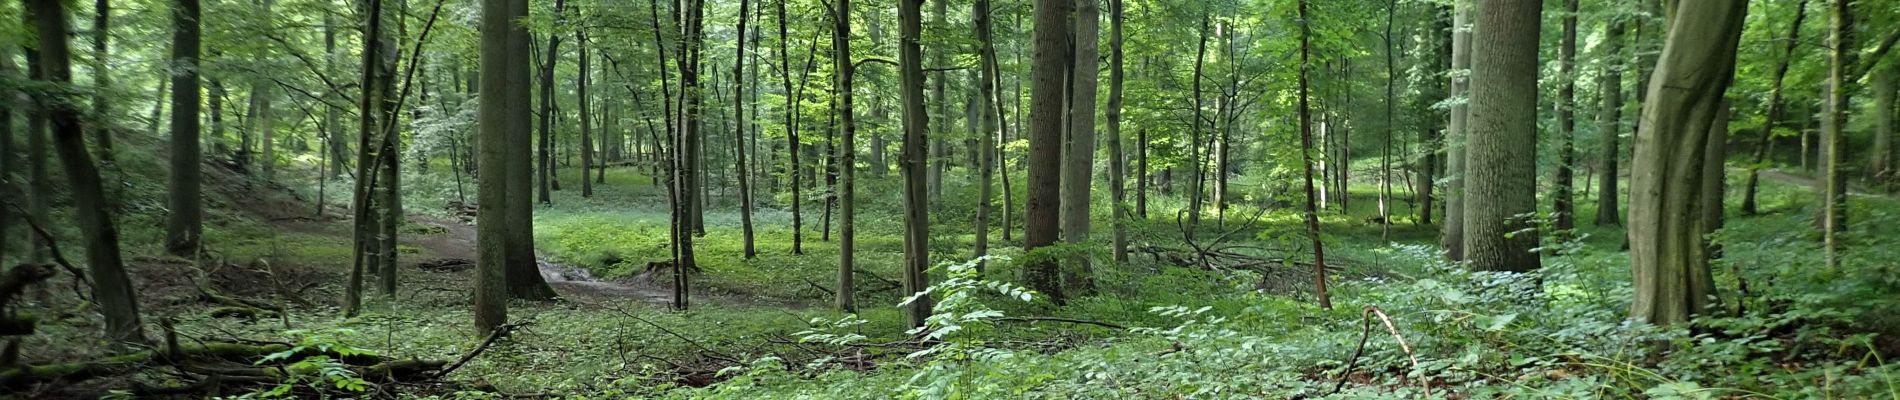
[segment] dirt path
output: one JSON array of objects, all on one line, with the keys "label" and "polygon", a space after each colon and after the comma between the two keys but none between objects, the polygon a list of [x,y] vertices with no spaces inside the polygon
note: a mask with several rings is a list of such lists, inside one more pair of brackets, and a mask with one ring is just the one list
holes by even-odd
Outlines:
[{"label": "dirt path", "polygon": [[[1788,172],[1780,169],[1764,169],[1759,171],[1759,175],[1763,178],[1793,185],[1808,187],[1817,191],[1822,190],[1822,188],[1819,180],[1815,178]],[[1865,188],[1855,186],[1850,184],[1848,189],[1850,195],[1875,197],[1888,196],[1885,194],[1877,193],[1869,191]]]},{"label": "dirt path", "polygon": [[[672,297],[671,289],[638,284],[599,280],[583,269],[549,262],[537,256],[537,264],[542,277],[564,297],[576,300],[602,300],[635,299],[657,304],[670,304]],[[414,236],[416,245],[429,249],[440,257],[475,260],[476,234],[475,226],[432,216],[412,216],[415,223],[443,228],[447,234]],[[695,301],[708,300],[701,296],[694,296]]]}]

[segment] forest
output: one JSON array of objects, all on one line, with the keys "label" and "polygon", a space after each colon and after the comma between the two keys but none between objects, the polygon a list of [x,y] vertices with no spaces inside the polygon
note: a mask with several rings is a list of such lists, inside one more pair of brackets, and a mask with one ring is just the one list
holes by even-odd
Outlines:
[{"label": "forest", "polygon": [[1899,198],[1900,0],[22,0],[0,7],[0,398],[778,399],[1356,399],[1364,398],[1899,399],[1900,309]]}]

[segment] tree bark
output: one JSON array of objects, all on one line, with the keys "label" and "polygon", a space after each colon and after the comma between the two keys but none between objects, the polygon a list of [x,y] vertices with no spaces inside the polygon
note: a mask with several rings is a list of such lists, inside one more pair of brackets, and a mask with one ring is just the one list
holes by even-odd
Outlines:
[{"label": "tree bark", "polygon": [[1626,56],[1623,52],[1623,36],[1626,29],[1625,23],[1618,21],[1609,24],[1603,42],[1606,47],[1604,57],[1613,60],[1605,65],[1599,87],[1601,91],[1601,105],[1597,122],[1600,147],[1597,172],[1600,177],[1596,198],[1597,212],[1594,223],[1598,226],[1620,225],[1618,182],[1620,178],[1618,170],[1621,147],[1618,143],[1621,132],[1624,101],[1622,73],[1627,66],[1623,61]]},{"label": "tree bark", "polygon": [[1851,105],[1849,95],[1851,81],[1848,74],[1855,62],[1852,35],[1854,24],[1850,0],[1833,0],[1834,29],[1829,33],[1832,59],[1828,73],[1828,93],[1825,104],[1822,140],[1824,153],[1821,160],[1821,169],[1823,177],[1823,202],[1822,225],[1826,266],[1838,269],[1844,245],[1841,235],[1846,230],[1847,218],[1847,192],[1846,177],[1842,168],[1845,139],[1843,132],[1845,127],[1847,108]]},{"label": "tree bark", "polygon": [[[755,235],[752,217],[753,197],[751,182],[752,174],[748,168],[746,157],[746,132],[749,127],[757,127],[745,117],[746,106],[753,106],[755,118],[757,113],[757,99],[746,99],[744,91],[747,87],[745,77],[746,41],[750,10],[750,1],[740,0],[739,15],[737,26],[737,37],[743,39],[735,41],[736,51],[733,75],[734,82],[735,160],[735,171],[739,193],[743,244],[743,256],[747,259],[756,258]],[[752,86],[757,84],[757,73],[755,68],[752,77]],[[753,41],[756,45],[756,32],[754,32]]]},{"label": "tree bark", "polygon": [[1311,107],[1309,103],[1311,63],[1310,59],[1312,30],[1308,10],[1307,0],[1299,0],[1298,10],[1301,21],[1299,85],[1299,99],[1298,108],[1300,123],[1302,150],[1302,158],[1304,167],[1305,209],[1304,217],[1308,235],[1313,244],[1316,279],[1316,295],[1320,306],[1325,309],[1332,309],[1327,286],[1327,274],[1323,242],[1318,217],[1316,188],[1313,178],[1315,166],[1312,154],[1314,150],[1311,111]]},{"label": "tree bark", "polygon": [[[1074,3],[1069,0],[1037,0],[1034,8],[1035,27],[1033,35],[1035,58],[1031,66],[1033,79],[1027,181],[1023,238],[1026,253],[1056,244],[1059,235],[1061,164],[1065,92],[1064,83],[1068,62],[1068,37],[1071,30],[1069,13]],[[1063,304],[1066,299],[1058,276],[1060,272],[1059,260],[1052,255],[1032,253],[1026,257],[1025,279],[1027,286],[1049,297],[1055,304]]]},{"label": "tree bark", "polygon": [[[1066,189],[1061,203],[1062,233],[1068,244],[1083,247],[1090,239],[1090,199],[1095,148],[1095,113],[1099,79],[1099,0],[1076,0],[1073,40],[1073,86],[1069,106],[1069,128],[1063,170],[1062,184]],[[1070,295],[1083,295],[1093,292],[1091,260],[1085,255],[1079,255],[1072,260],[1076,268],[1069,269],[1065,279]]]},{"label": "tree bark", "polygon": [[[995,172],[995,156],[999,150],[996,146],[996,138],[999,134],[997,120],[1001,112],[1000,99],[997,95],[998,70],[992,30],[991,0],[974,0],[972,8],[972,14],[978,46],[979,65],[975,111],[980,113],[980,128],[977,132],[979,157],[978,170],[979,190],[975,228],[974,256],[979,259],[988,255],[990,246],[989,237],[991,212],[994,193],[992,185]],[[978,264],[980,273],[984,264]]]},{"label": "tree bark", "polygon": [[1662,325],[1681,323],[1709,308],[1715,294],[1709,266],[1702,208],[1706,207],[1704,181],[1711,132],[1723,125],[1719,120],[1724,94],[1733,78],[1737,44],[1746,14],[1746,2],[1697,2],[1682,3],[1679,12],[1689,17],[1674,19],[1651,81],[1641,119],[1648,122],[1638,127],[1636,153],[1633,160],[1629,225],[1635,297],[1631,307],[1631,319]]},{"label": "tree bark", "polygon": [[517,20],[528,17],[528,0],[482,0],[479,91],[487,98],[479,103],[477,150],[480,156],[477,225],[479,245],[474,296],[475,322],[478,335],[485,334],[506,323],[507,300],[519,293],[510,279],[516,277],[514,264],[523,258],[517,253],[528,252],[527,258],[532,259],[532,243],[517,241],[517,231],[531,230],[531,226],[516,225],[531,220],[518,218],[516,209],[530,207],[532,195],[528,177],[531,155],[524,151],[533,134],[530,119],[529,65],[520,61],[529,51],[530,35]]},{"label": "tree bark", "polygon": [[[1110,9],[1110,87],[1105,111],[1108,154],[1110,161],[1109,179],[1112,202],[1113,245],[1112,249],[1114,260],[1118,263],[1128,263],[1128,242],[1127,221],[1130,217],[1126,206],[1125,180],[1127,175],[1125,156],[1121,141],[1122,97],[1124,75],[1123,60],[1124,56],[1123,39],[1124,8],[1123,0],[1108,0]],[[1138,148],[1147,146],[1144,142],[1136,144]]]},{"label": "tree bark", "polygon": [[1578,0],[1564,0],[1562,36],[1560,40],[1558,106],[1558,164],[1556,168],[1552,203],[1555,222],[1553,235],[1562,235],[1575,227],[1574,186],[1574,171],[1575,157],[1574,142],[1576,98],[1576,69]]},{"label": "tree bark", "polygon": [[903,263],[902,289],[905,296],[920,296],[902,306],[907,326],[920,327],[931,313],[932,301],[921,293],[928,285],[928,207],[928,192],[926,187],[927,145],[928,116],[924,108],[924,75],[921,65],[921,9],[923,0],[899,0],[898,12],[900,28],[899,59],[900,89],[904,135],[902,158],[905,191],[904,243],[905,255]]},{"label": "tree bark", "polygon": [[[548,35],[545,55],[541,60],[540,95],[541,101],[539,106],[540,138],[536,148],[538,164],[536,169],[539,184],[537,194],[538,201],[544,205],[551,204],[551,190],[558,190],[558,184],[553,182],[556,179],[552,171],[555,167],[552,160],[553,144],[552,121],[555,110],[555,99],[553,95],[554,77],[559,57],[558,49],[561,42],[561,36],[551,31]],[[555,18],[558,24],[565,12],[565,0],[556,0],[554,8]]]},{"label": "tree bark", "polygon": [[1472,60],[1472,13],[1476,3],[1471,0],[1461,0],[1454,3],[1453,22],[1451,33],[1452,50],[1450,96],[1464,101],[1454,101],[1450,111],[1445,147],[1447,156],[1446,175],[1445,212],[1440,234],[1440,243],[1448,259],[1456,261],[1466,259],[1464,236],[1465,230],[1465,194],[1467,133],[1469,126],[1470,71]]},{"label": "tree bark", "polygon": [[[106,208],[101,178],[86,147],[80,114],[72,102],[43,101],[45,116],[52,128],[55,148],[68,181],[76,217],[85,247],[87,263],[93,279],[92,295],[105,319],[106,337],[114,343],[144,342],[136,295],[121,258],[118,235],[110,210]],[[39,62],[33,65],[43,83],[65,86],[72,83],[69,15],[59,0],[31,0],[26,2],[26,13],[38,33]],[[198,7],[195,1],[184,0],[174,15],[180,19],[189,16],[195,24]]]},{"label": "tree bark", "polygon": [[200,6],[197,0],[174,0],[173,7],[172,91],[170,180],[168,207],[172,213],[168,216],[166,246],[168,253],[181,257],[194,257],[201,244],[203,211],[200,169],[201,162],[200,137]]},{"label": "tree bark", "polygon": [[[842,149],[838,159],[841,178],[838,184],[841,197],[839,231],[840,262],[838,269],[836,306],[844,312],[856,312],[855,288],[853,280],[855,271],[855,217],[856,213],[855,178],[856,131],[854,109],[854,81],[855,69],[852,60],[850,39],[852,10],[850,0],[836,0],[837,8],[833,16],[834,22],[833,41],[837,91],[839,95]],[[748,222],[748,244],[750,239]],[[740,7],[744,10],[744,0]]]},{"label": "tree bark", "polygon": [[576,45],[579,51],[578,58],[578,70],[577,87],[578,105],[580,117],[580,163],[581,171],[579,180],[583,198],[591,198],[593,191],[593,185],[588,174],[595,165],[595,156],[593,148],[593,118],[592,103],[589,92],[591,69],[588,41],[585,29],[578,29],[576,33]]},{"label": "tree bark", "polygon": [[1464,241],[1467,259],[1474,269],[1485,271],[1528,271],[1539,268],[1539,255],[1531,251],[1538,245],[1537,235],[1519,232],[1532,226],[1523,216],[1536,211],[1536,136],[1539,24],[1542,6],[1540,2],[1514,1],[1485,1],[1476,8],[1476,26],[1473,34],[1469,132],[1465,176],[1467,194],[1464,219]]}]

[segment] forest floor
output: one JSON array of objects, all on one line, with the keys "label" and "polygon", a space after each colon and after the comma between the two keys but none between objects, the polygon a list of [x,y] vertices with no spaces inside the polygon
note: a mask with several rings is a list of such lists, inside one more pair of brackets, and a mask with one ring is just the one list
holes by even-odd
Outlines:
[{"label": "forest floor", "polygon": [[[1057,307],[967,288],[940,288],[939,295],[968,294],[942,312],[1008,316],[961,320],[958,331],[933,342],[915,341],[894,305],[902,300],[890,280],[902,258],[898,203],[888,195],[862,198],[859,226],[860,314],[842,314],[825,307],[839,254],[836,242],[826,238],[823,202],[807,202],[801,254],[793,253],[790,211],[772,206],[757,211],[759,257],[744,259],[731,194],[711,196],[691,312],[667,311],[671,291],[647,266],[667,256],[664,192],[633,168],[614,168],[589,199],[570,187],[536,210],[536,239],[543,272],[563,301],[511,303],[510,317],[523,326],[447,379],[454,385],[422,388],[371,382],[377,396],[492,398],[496,395],[691,398],[1324,398],[1344,376],[1343,398],[1417,397],[1422,389],[1455,397],[1697,397],[1743,390],[1780,397],[1887,398],[1900,369],[1861,361],[1897,349],[1884,332],[1900,332],[1897,285],[1875,251],[1857,253],[1847,268],[1887,278],[1835,282],[1822,270],[1806,223],[1814,196],[1800,175],[1764,171],[1763,215],[1734,217],[1719,239],[1726,247],[1717,282],[1740,308],[1772,312],[1709,320],[1702,333],[1634,327],[1622,322],[1630,280],[1619,227],[1581,226],[1574,242],[1554,243],[1539,275],[1507,276],[1469,272],[1434,257],[1436,226],[1411,220],[1408,201],[1393,202],[1395,222],[1383,241],[1374,188],[1356,187],[1349,212],[1323,212],[1336,310],[1314,308],[1298,212],[1240,206],[1204,223],[1201,245],[1255,257],[1285,257],[1293,265],[1240,268],[1184,262],[1181,224],[1161,217],[1131,222],[1134,258],[1127,264],[1102,263],[1096,270],[1097,293]],[[255,183],[227,170],[211,178],[213,216],[206,235],[216,260],[268,260],[267,264],[219,261],[203,273],[215,287],[233,295],[289,302],[287,314],[267,319],[217,317],[194,289],[199,270],[192,262],[155,256],[161,234],[153,214],[132,212],[122,221],[149,322],[169,318],[188,340],[253,340],[345,344],[397,359],[454,359],[480,344],[468,329],[475,229],[434,205],[453,201],[453,181],[432,174],[405,178],[412,219],[401,227],[401,288],[394,294],[370,293],[364,315],[344,319],[336,307],[348,269],[350,236],[333,190],[327,217],[316,217],[308,190]],[[56,301],[43,333],[24,339],[21,360],[29,364],[99,357],[97,322],[70,301]],[[942,282],[948,266],[969,259],[971,207],[948,200],[932,214],[933,281]],[[1858,247],[1877,250],[1900,239],[1900,206],[1889,198],[1855,197]],[[160,374],[136,374],[26,392],[24,396],[103,396],[133,383],[176,379]],[[1392,335],[1366,330],[1369,306],[1390,314]],[[1010,283],[1021,267],[998,259],[984,278]],[[894,178],[861,180],[863,193],[893,193]],[[967,198],[973,185],[947,181],[945,199]],[[1363,360],[1346,372],[1355,343],[1371,338]],[[1185,201],[1156,195],[1150,207],[1171,210]],[[1669,352],[1632,343],[1698,343]],[[1021,258],[1021,249],[1000,245],[993,254]],[[1596,210],[1585,208],[1577,220],[1590,221]],[[1407,341],[1403,352],[1387,338]]]}]

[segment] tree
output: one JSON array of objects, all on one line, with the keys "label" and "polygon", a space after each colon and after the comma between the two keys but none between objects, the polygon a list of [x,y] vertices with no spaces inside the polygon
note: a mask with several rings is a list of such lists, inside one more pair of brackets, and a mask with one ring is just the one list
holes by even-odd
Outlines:
[{"label": "tree", "polygon": [[529,259],[533,257],[531,243],[518,240],[518,232],[528,232],[532,227],[518,224],[529,221],[516,215],[532,205],[529,183],[530,154],[519,150],[527,148],[532,132],[530,117],[529,65],[519,61],[529,54],[529,34],[520,20],[528,16],[528,0],[482,0],[479,92],[483,95],[478,116],[479,136],[476,145],[480,160],[477,164],[479,174],[477,227],[478,235],[476,281],[474,293],[475,325],[479,334],[485,334],[506,323],[507,300],[521,294],[509,280],[516,277],[514,264],[523,258],[519,253],[526,252]]},{"label": "tree", "polygon": [[1575,163],[1574,144],[1576,97],[1575,71],[1576,67],[1578,0],[1564,0],[1562,37],[1560,38],[1559,57],[1558,123],[1558,162],[1555,173],[1552,208],[1555,219],[1554,229],[1560,234],[1574,228],[1574,176],[1573,167]]},{"label": "tree", "polygon": [[[1087,242],[1090,234],[1090,197],[1095,148],[1095,114],[1099,73],[1099,0],[1076,0],[1073,40],[1073,84],[1069,106],[1069,122],[1062,176],[1063,196],[1061,203],[1062,233],[1068,243],[1079,246]],[[1090,274],[1091,262],[1085,255],[1074,258],[1075,268],[1065,279],[1078,295],[1093,291]]]},{"label": "tree", "polygon": [[902,166],[905,206],[904,229],[904,260],[902,266],[902,289],[907,296],[918,296],[903,307],[907,326],[920,327],[931,313],[931,301],[922,291],[928,287],[928,203],[929,193],[926,187],[926,172],[928,157],[926,153],[926,135],[928,121],[923,102],[924,75],[921,65],[921,8],[923,0],[899,0],[899,71],[904,139],[902,145]]},{"label": "tree", "polygon": [[1762,168],[1768,154],[1767,150],[1774,137],[1774,127],[1782,120],[1785,109],[1783,102],[1783,86],[1795,56],[1794,52],[1800,44],[1801,26],[1807,15],[1807,0],[1803,0],[1797,3],[1794,18],[1790,25],[1781,60],[1776,65],[1770,89],[1768,108],[1762,130],[1761,139],[1756,148],[1745,180],[1740,211],[1744,214],[1751,215],[1758,212],[1757,192],[1759,181],[1759,169]]},{"label": "tree", "polygon": [[1327,275],[1323,244],[1318,216],[1316,187],[1313,178],[1315,166],[1312,154],[1314,150],[1310,98],[1310,85],[1312,20],[1309,15],[1307,0],[1299,0],[1298,7],[1301,29],[1300,44],[1299,90],[1298,110],[1301,135],[1301,151],[1304,170],[1305,208],[1304,217],[1307,229],[1307,233],[1313,244],[1316,278],[1316,293],[1320,306],[1325,309],[1332,309],[1327,287]]},{"label": "tree", "polygon": [[781,80],[784,93],[788,96],[784,114],[790,168],[787,171],[791,181],[790,190],[793,225],[792,254],[803,254],[802,222],[800,173],[799,142],[796,122],[799,97],[794,90],[791,75],[791,59],[789,55],[790,43],[788,39],[789,22],[787,18],[786,3],[791,0],[780,0],[777,4],[779,47]]},{"label": "tree", "polygon": [[1869,171],[1874,181],[1890,191],[1894,186],[1894,178],[1893,163],[1895,154],[1892,142],[1895,130],[1895,118],[1894,113],[1898,86],[1896,82],[1900,77],[1896,77],[1899,72],[1892,66],[1880,67],[1873,72],[1871,90],[1873,90],[1875,99],[1873,116],[1875,120],[1874,141],[1870,153]]},{"label": "tree", "polygon": [[1074,4],[1068,0],[1035,0],[1034,62],[1031,66],[1033,82],[1031,94],[1030,126],[1024,213],[1024,250],[1032,253],[1025,262],[1025,279],[1027,286],[1049,297],[1053,303],[1062,304],[1066,299],[1058,276],[1060,272],[1059,260],[1045,254],[1033,254],[1036,250],[1054,245],[1059,236],[1060,166],[1065,93],[1063,79],[1068,61],[1069,12]]},{"label": "tree", "polygon": [[1440,243],[1450,260],[1465,260],[1465,220],[1467,131],[1469,126],[1469,95],[1472,29],[1471,25],[1473,1],[1461,0],[1454,2],[1453,21],[1450,40],[1452,44],[1450,80],[1450,95],[1454,100],[1450,109],[1445,145],[1446,159],[1446,169],[1445,212],[1440,234]]},{"label": "tree", "polygon": [[[94,118],[104,120],[110,117],[108,95],[111,85],[109,74],[110,66],[106,64],[110,54],[109,48],[111,5],[110,0],[95,0],[94,5],[95,14],[93,19],[92,34],[94,58],[93,72],[94,92],[92,102]],[[96,143],[100,151],[99,156],[101,164],[110,167],[115,161],[113,146],[113,130],[108,124],[94,131]]]},{"label": "tree", "polygon": [[[1108,154],[1110,158],[1110,191],[1112,199],[1113,248],[1114,260],[1119,263],[1128,263],[1128,244],[1127,219],[1132,218],[1128,213],[1126,203],[1125,182],[1127,174],[1125,156],[1121,142],[1122,106],[1122,97],[1124,74],[1123,62],[1124,54],[1123,40],[1124,10],[1123,0],[1108,0],[1110,9],[1110,87],[1105,111]],[[1147,143],[1138,143],[1137,148],[1145,147]]]},{"label": "tree", "polygon": [[[53,100],[41,103],[54,137],[54,145],[67,178],[93,284],[92,295],[104,316],[107,339],[120,343],[144,342],[136,294],[121,258],[118,235],[110,210],[106,207],[102,179],[86,147],[80,114],[73,102]],[[45,83],[63,86],[72,84],[69,14],[59,0],[29,0],[25,7],[38,33],[38,62],[32,65]],[[174,11],[175,21],[189,17],[194,23],[198,14],[197,2],[190,0],[183,0]],[[196,28],[188,30],[195,43]]]},{"label": "tree", "polygon": [[[746,40],[735,41],[736,53],[733,73],[735,96],[734,108],[735,132],[735,171],[740,197],[741,220],[743,240],[743,254],[746,259],[751,259],[757,256],[755,245],[755,234],[752,218],[753,196],[750,184],[751,174],[747,166],[745,143],[745,133],[748,127],[745,111],[747,104],[755,108],[754,117],[756,118],[757,99],[746,99],[743,92],[747,87],[745,77]],[[737,37],[746,39],[749,16],[749,0],[740,0],[739,15],[737,27]],[[757,85],[756,68],[753,73],[753,88]],[[846,207],[850,207],[848,200]],[[844,54],[848,55],[848,49]]]},{"label": "tree", "polygon": [[193,257],[198,253],[203,230],[202,225],[203,213],[200,164],[200,64],[200,8],[198,0],[174,0],[173,6],[172,95],[171,133],[170,184],[168,206],[171,212],[168,217],[166,249],[170,254],[181,257]]},{"label": "tree", "polygon": [[[853,99],[855,66],[851,60],[850,25],[851,8],[849,0],[837,0],[837,8],[833,14],[834,26],[833,35],[835,78],[836,89],[839,95],[839,110],[842,151],[839,157],[841,178],[838,189],[841,197],[841,214],[839,236],[840,261],[838,269],[836,307],[847,312],[857,312],[854,283],[856,242],[855,219],[856,214],[855,175],[856,131]],[[748,221],[748,250],[750,241]],[[741,9],[746,8],[741,0]],[[742,178],[741,189],[745,190]]]},{"label": "tree", "polygon": [[997,120],[1001,114],[1001,99],[997,94],[1000,71],[997,65],[996,53],[992,31],[993,19],[990,0],[975,0],[972,7],[972,14],[978,46],[979,70],[977,82],[976,112],[981,113],[978,151],[980,152],[978,166],[979,191],[975,229],[974,257],[981,258],[988,255],[990,222],[993,196],[993,177],[996,172],[996,157],[1000,151],[996,146],[996,138],[1000,133]]},{"label": "tree", "polygon": [[699,148],[701,90],[699,80],[700,67],[699,58],[703,48],[702,38],[703,4],[698,0],[688,0],[680,8],[681,49],[679,59],[680,81],[678,131],[674,161],[677,198],[675,224],[677,230],[679,258],[674,266],[674,297],[672,305],[675,310],[686,310],[689,306],[690,283],[687,271],[697,268],[693,229],[699,220],[697,216],[699,209],[695,207],[701,194]]},{"label": "tree", "polygon": [[1844,246],[1840,234],[1845,231],[1847,198],[1846,177],[1842,170],[1843,153],[1845,148],[1843,131],[1846,123],[1846,108],[1850,107],[1847,85],[1852,83],[1850,71],[1854,62],[1853,43],[1851,34],[1854,22],[1849,0],[1833,0],[1833,26],[1828,41],[1832,48],[1828,74],[1828,90],[1824,105],[1822,141],[1824,147],[1821,168],[1823,172],[1823,198],[1822,228],[1826,265],[1831,268],[1839,267],[1841,252]]},{"label": "tree", "polygon": [[1469,128],[1465,164],[1464,244],[1466,258],[1475,269],[1489,271],[1526,271],[1539,268],[1539,256],[1531,250],[1538,244],[1537,236],[1520,233],[1531,224],[1523,216],[1536,211],[1535,166],[1536,134],[1539,24],[1542,2],[1518,1],[1484,1],[1475,8],[1476,22],[1473,33]]},{"label": "tree", "polygon": [[[553,92],[555,70],[559,57],[558,49],[561,42],[561,35],[551,31],[548,35],[545,55],[541,60],[540,95],[541,100],[539,116],[540,128],[540,139],[537,147],[538,161],[536,171],[539,183],[537,192],[538,200],[542,205],[551,204],[551,190],[558,190],[552,159],[553,142],[552,119],[555,112],[555,100]],[[564,20],[565,10],[565,0],[555,0],[554,11],[557,20]]]},{"label": "tree", "polygon": [[579,50],[577,95],[579,99],[581,175],[580,180],[583,198],[592,198],[593,188],[589,175],[590,168],[594,166],[595,155],[593,150],[592,137],[593,118],[592,103],[589,94],[590,77],[591,73],[590,65],[589,46],[585,29],[577,29],[576,34],[576,46]]},{"label": "tree", "polygon": [[1746,14],[1747,2],[1682,2],[1673,21],[1653,76],[1641,118],[1647,122],[1638,127],[1636,152],[1633,161],[1629,223],[1630,254],[1634,273],[1635,298],[1631,306],[1631,318],[1659,325],[1679,324],[1708,308],[1715,293],[1708,263],[1704,219],[1700,209],[1709,205],[1703,201],[1707,150],[1720,116],[1724,93],[1732,81],[1737,45]]},{"label": "tree", "polygon": [[1624,21],[1614,21],[1607,26],[1603,41],[1605,48],[1603,52],[1611,61],[1605,64],[1599,84],[1601,103],[1597,123],[1601,144],[1598,162],[1598,174],[1603,177],[1599,181],[1597,193],[1597,213],[1594,223],[1598,226],[1618,225],[1620,220],[1618,205],[1618,167],[1621,147],[1618,143],[1620,134],[1624,96],[1622,92],[1622,73],[1626,66],[1623,62],[1626,56],[1623,52],[1623,37],[1626,27]]}]

